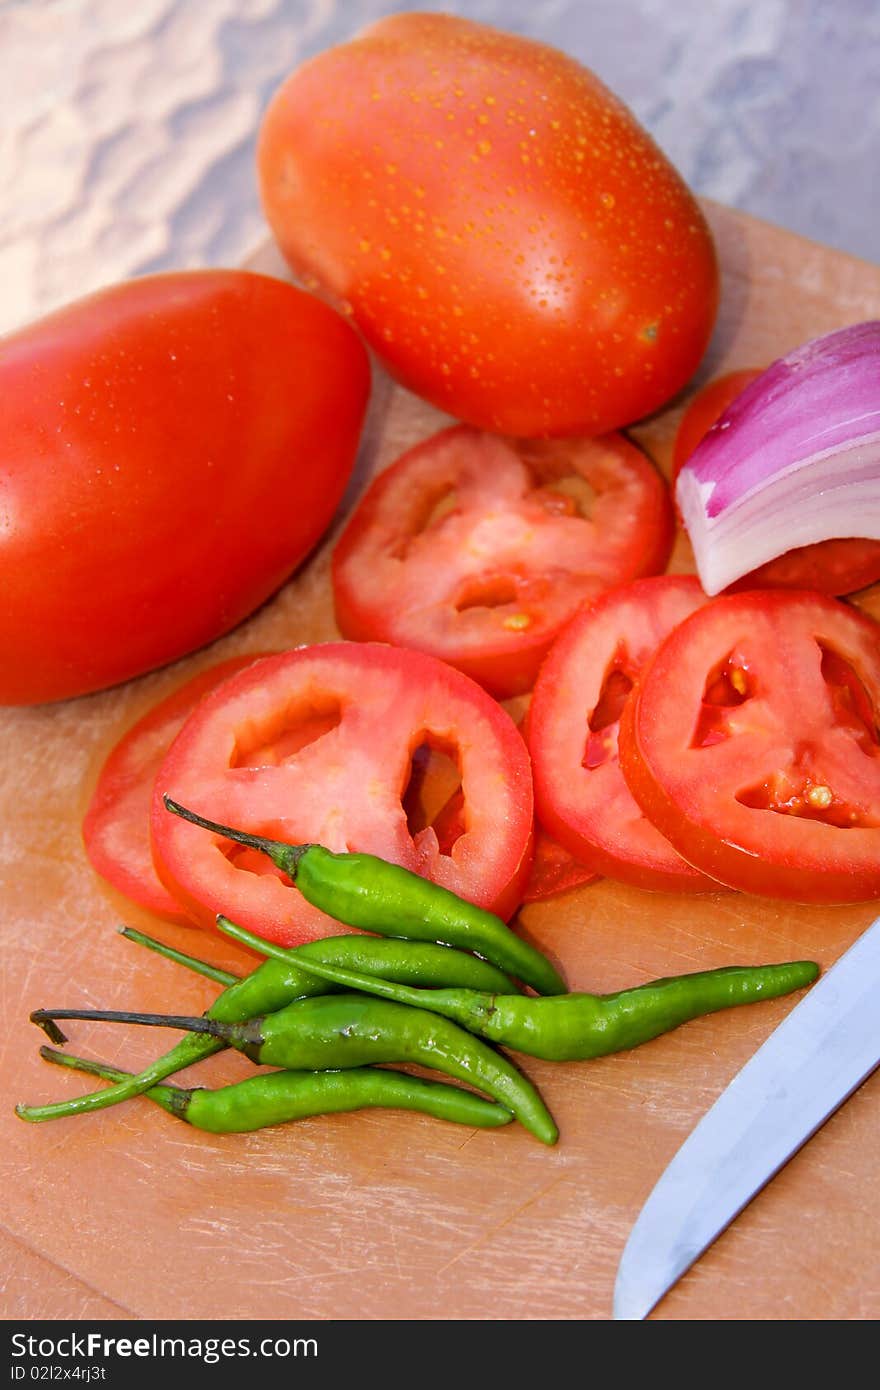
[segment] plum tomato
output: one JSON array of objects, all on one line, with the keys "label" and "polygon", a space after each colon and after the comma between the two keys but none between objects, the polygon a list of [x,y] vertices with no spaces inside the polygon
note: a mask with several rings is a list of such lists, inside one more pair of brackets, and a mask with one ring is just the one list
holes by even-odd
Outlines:
[{"label": "plum tomato", "polygon": [[[268,657],[230,678],[203,699],[176,738],[155,779],[151,826],[158,875],[195,921],[210,926],[220,911],[265,938],[290,946],[339,931],[339,924],[312,906],[254,850],[243,850],[165,811],[163,793],[212,820],[290,842],[320,843],[334,851],[362,851],[398,863],[505,917],[518,906],[531,864],[533,812],[531,773],[526,747],[511,718],[474,682],[428,655],[376,644],[327,643]],[[457,771],[463,798],[462,833],[442,851],[432,824],[416,826],[407,814],[408,788],[426,747],[438,751]]]},{"label": "plum tomato", "polygon": [[629,786],[643,810],[691,864],[735,889],[803,902],[838,903],[865,901],[880,895],[880,625],[847,604],[814,592],[756,589],[715,599],[684,620],[658,648],[625,711],[620,733],[621,764]]},{"label": "plum tomato", "polygon": [[395,379],[454,417],[488,431],[522,437],[607,433],[657,409],[691,378],[704,352],[717,314],[718,276],[714,244],[700,208],[679,175],[627,108],[588,69],[551,47],[454,16],[412,12],[385,18],[354,39],[314,57],[290,76],[271,101],[260,132],[258,160],[263,205],[275,239],[297,273],[349,309],[358,327]]},{"label": "plum tomato", "polygon": [[619,766],[617,746],[620,717],[640,672],[663,638],[680,622],[708,600],[695,579],[686,575],[648,578],[606,593],[582,610],[562,632],[542,666],[529,709],[527,739],[532,758],[537,819],[575,857],[598,873],[648,889],[673,892],[706,892],[719,885],[688,865],[642,813],[628,789]]},{"label": "plum tomato", "polygon": [[333,553],[332,575],[337,621],[346,638],[383,641],[427,651],[470,675],[499,699],[530,690],[548,645],[584,599],[607,587],[665,568],[673,536],[672,508],[666,483],[644,454],[619,433],[595,439],[514,442],[461,426],[444,430],[411,449],[375,479],[349,521]]},{"label": "plum tomato", "polygon": [[0,704],[31,704],[95,691],[169,662],[230,630],[276,590],[322,535],[333,516],[353,466],[369,389],[369,364],[362,344],[350,326],[326,304],[284,282],[242,271],[196,271],[145,277],[98,292],[6,337],[0,345],[0,377],[4,414],[0,472]]},{"label": "plum tomato", "polygon": [[154,778],[173,740],[202,697],[230,675],[257,660],[259,653],[229,658],[200,672],[151,708],[130,727],[111,750],[100,771],[83,820],[82,833],[87,857],[97,873],[128,899],[167,921],[189,923],[189,917],[160,881],[154,868],[150,838],[150,813]]},{"label": "plum tomato", "polygon": [[[828,539],[796,548],[768,562],[730,586],[730,592],[759,588],[790,588],[814,590],[835,596],[853,593],[880,580],[880,542],[863,538]],[[682,419],[675,439],[671,479],[673,490],[678,473],[712,426],[719,420],[729,406],[761,373],[761,369],[740,369],[711,381],[691,401]]]}]

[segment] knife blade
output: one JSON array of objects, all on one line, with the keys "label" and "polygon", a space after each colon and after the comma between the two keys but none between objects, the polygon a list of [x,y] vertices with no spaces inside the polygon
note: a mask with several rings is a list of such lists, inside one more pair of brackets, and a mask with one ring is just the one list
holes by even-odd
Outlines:
[{"label": "knife blade", "polygon": [[669,1289],[769,1181],[880,1064],[880,921],[879,917],[794,1008],[728,1086],[675,1155],[654,1188],[633,1227],[619,1265],[614,1294],[614,1320],[643,1320]]}]

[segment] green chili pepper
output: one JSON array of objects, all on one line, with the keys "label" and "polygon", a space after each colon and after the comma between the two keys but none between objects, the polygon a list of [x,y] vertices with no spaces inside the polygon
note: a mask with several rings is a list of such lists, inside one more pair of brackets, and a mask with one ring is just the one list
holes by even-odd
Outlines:
[{"label": "green chili pepper", "polygon": [[[214,1089],[156,1085],[144,1093],[165,1110],[201,1130],[216,1133],[241,1133],[321,1114],[382,1107],[418,1111],[443,1119],[479,1128],[495,1128],[512,1122],[512,1112],[467,1090],[384,1068],[365,1067],[348,1071],[280,1071],[252,1076],[242,1081]],[[57,1064],[119,1082],[131,1075],[114,1067],[43,1047],[40,1056]]]},{"label": "green chili pepper", "polygon": [[[505,975],[487,962],[439,944],[353,935],[328,938],[290,950],[272,947],[273,955],[245,977],[230,984],[205,1013],[208,1018],[232,1023],[271,1013],[298,998],[329,993],[335,987],[296,963],[307,955],[312,959],[323,959],[368,973],[373,968],[380,969],[384,977],[424,986],[458,984],[492,988],[501,993],[515,989]],[[59,1102],[38,1106],[19,1105],[15,1111],[21,1118],[36,1122],[104,1109],[139,1095],[157,1082],[223,1049],[223,1041],[209,1036],[191,1034],[138,1075],[105,1090]],[[53,1025],[51,1011],[43,1024],[52,1041],[59,1043],[67,1040]],[[258,950],[267,951],[270,944],[252,938]],[[182,960],[183,953],[175,953],[173,958],[189,964],[195,959]]]},{"label": "green chili pepper", "polygon": [[[179,1028],[209,1036],[235,1048],[257,1064],[296,1070],[343,1070],[371,1064],[403,1062],[420,1064],[470,1084],[508,1108],[520,1122],[544,1143],[555,1144],[559,1132],[537,1091],[510,1061],[449,1020],[424,1009],[352,994],[302,998],[275,1012],[243,1022],[229,1023],[210,1018],[94,1010],[37,1010],[30,1018],[39,1024],[53,1026],[56,1018],[73,1018]],[[44,1118],[32,1110],[23,1118]]]},{"label": "green chili pepper", "polygon": [[476,952],[540,992],[552,995],[564,992],[565,982],[547,958],[516,934],[500,918],[419,875],[370,854],[334,853],[316,844],[291,845],[228,827],[203,818],[165,795],[165,808],[198,826],[263,852],[299,888],[306,900],[347,925],[384,936],[440,942]]},{"label": "green chili pepper", "polygon": [[[635,1047],[695,1018],[727,1008],[781,996],[812,983],[820,972],[815,962],[802,961],[773,965],[723,968],[662,979],[624,991],[605,995],[575,993],[551,998],[505,997],[463,989],[426,991],[311,962],[306,966],[324,979],[380,997],[435,1012],[492,1041],[530,1055],[553,1061],[584,1060]],[[244,941],[250,934],[230,923],[222,929]]]},{"label": "green chili pepper", "polygon": [[[383,978],[424,987],[464,987],[506,994],[521,992],[505,973],[482,958],[442,944],[430,942],[421,943],[397,938],[370,938],[360,934],[322,938],[294,948],[285,948],[250,934],[247,945],[289,967],[285,971],[272,968],[264,961],[259,971],[243,978],[197,959],[129,927],[120,929],[120,935],[228,987],[250,978],[260,995],[250,1001],[255,1006],[241,1018],[272,1011],[271,1002],[275,997],[279,1008],[301,994],[316,993],[309,980],[315,977],[298,963],[305,959],[371,973],[381,973]],[[235,995],[236,1012],[248,993],[240,988]]]}]

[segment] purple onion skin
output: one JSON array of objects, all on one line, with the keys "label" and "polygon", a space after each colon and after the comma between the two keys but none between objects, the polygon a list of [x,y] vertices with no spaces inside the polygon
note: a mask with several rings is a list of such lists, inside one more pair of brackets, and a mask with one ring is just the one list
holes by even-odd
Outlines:
[{"label": "purple onion skin", "polygon": [[706,507],[706,516],[715,517],[767,479],[802,460],[826,454],[880,430],[880,321],[867,321],[815,338],[772,364],[743,391],[714,424],[681,471],[689,471],[699,483],[716,483]]}]

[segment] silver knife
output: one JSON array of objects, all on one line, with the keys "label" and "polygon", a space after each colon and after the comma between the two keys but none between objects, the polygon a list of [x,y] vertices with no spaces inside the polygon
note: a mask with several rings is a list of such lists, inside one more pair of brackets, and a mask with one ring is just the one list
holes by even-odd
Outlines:
[{"label": "silver knife", "polygon": [[614,1294],[614,1319],[643,1320],[660,1299],[777,1172],[880,1064],[880,921],[879,917],[807,994],[732,1081],[675,1155],[650,1195],[633,1228],[620,1261]]}]

